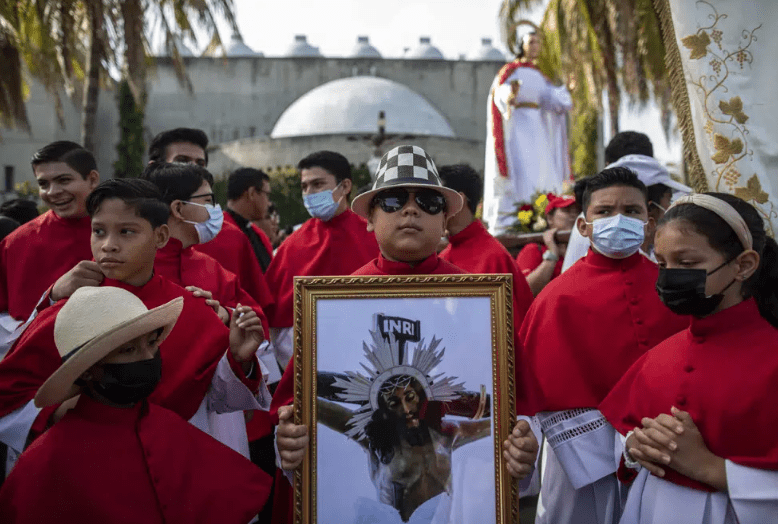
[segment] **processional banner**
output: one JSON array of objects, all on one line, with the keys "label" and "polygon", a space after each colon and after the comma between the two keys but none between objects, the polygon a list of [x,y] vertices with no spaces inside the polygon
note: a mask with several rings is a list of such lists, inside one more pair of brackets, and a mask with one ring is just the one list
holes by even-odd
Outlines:
[{"label": "processional banner", "polygon": [[774,65],[778,52],[778,38],[774,35],[778,24],[778,3],[773,0],[701,0],[695,1],[653,0],[662,25],[674,105],[683,137],[685,154],[693,187],[698,191],[713,191],[729,193],[749,201],[763,215],[769,233],[775,235],[778,225],[778,106],[773,98],[778,82],[778,68]]}]

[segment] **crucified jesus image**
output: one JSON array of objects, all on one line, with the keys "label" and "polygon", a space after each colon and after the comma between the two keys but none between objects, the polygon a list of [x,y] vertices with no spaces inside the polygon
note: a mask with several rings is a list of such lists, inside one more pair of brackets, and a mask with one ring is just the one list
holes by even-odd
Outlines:
[{"label": "crucified jesus image", "polygon": [[[407,522],[415,510],[428,500],[442,493],[452,494],[451,463],[453,450],[490,435],[492,423],[488,407],[489,399],[483,388],[480,394],[465,391],[462,384],[453,384],[454,377],[432,379],[427,373],[442,360],[443,351],[434,351],[441,341],[434,338],[426,348],[423,341],[418,345],[411,362],[393,334],[386,338],[377,331],[371,331],[375,345],[371,348],[365,345],[366,356],[377,367],[370,377],[355,373],[340,374],[318,373],[317,414],[319,422],[335,431],[348,436],[362,447],[367,454],[370,478],[377,491],[378,501],[396,508],[403,522]],[[361,404],[360,408],[353,410],[343,406],[343,402]]]}]

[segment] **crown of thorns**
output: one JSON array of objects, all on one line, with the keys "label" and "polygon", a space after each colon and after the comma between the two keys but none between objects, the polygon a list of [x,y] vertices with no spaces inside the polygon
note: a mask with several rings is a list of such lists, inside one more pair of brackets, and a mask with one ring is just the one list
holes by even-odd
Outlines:
[{"label": "crown of thorns", "polygon": [[464,390],[464,383],[453,383],[458,377],[444,377],[442,373],[435,376],[429,376],[433,369],[441,363],[446,348],[436,351],[442,340],[433,337],[429,345],[425,347],[423,338],[414,348],[412,361],[408,361],[409,351],[405,351],[400,358],[400,345],[394,334],[390,333],[388,341],[378,330],[370,330],[373,344],[369,345],[363,341],[363,350],[371,368],[361,363],[362,368],[367,372],[367,376],[357,372],[346,372],[347,379],[337,378],[333,385],[343,391],[337,394],[343,401],[363,404],[353,414],[347,423],[351,427],[346,431],[346,435],[357,440],[365,439],[365,429],[372,417],[373,412],[379,408],[379,397],[388,384],[397,387],[401,384],[408,385],[413,378],[420,384],[428,400],[435,401],[448,401],[458,399]]}]

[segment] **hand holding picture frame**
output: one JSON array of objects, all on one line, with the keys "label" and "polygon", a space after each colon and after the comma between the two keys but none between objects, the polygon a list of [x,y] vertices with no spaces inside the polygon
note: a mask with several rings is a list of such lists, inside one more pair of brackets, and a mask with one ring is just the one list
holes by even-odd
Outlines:
[{"label": "hand holding picture frame", "polygon": [[510,276],[504,275],[433,275],[407,276],[303,277],[295,278],[295,423],[308,425],[311,443],[302,465],[295,474],[295,523],[425,523],[516,522],[518,513],[517,485],[507,472],[502,457],[502,445],[514,425],[514,358]]}]

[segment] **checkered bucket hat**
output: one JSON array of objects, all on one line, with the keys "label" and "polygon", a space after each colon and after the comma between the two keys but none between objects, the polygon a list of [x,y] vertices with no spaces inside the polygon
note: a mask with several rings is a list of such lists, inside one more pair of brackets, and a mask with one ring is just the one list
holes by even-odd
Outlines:
[{"label": "checkered bucket hat", "polygon": [[432,187],[444,195],[447,205],[447,212],[449,216],[458,212],[464,203],[458,192],[443,186],[432,158],[421,147],[410,145],[403,145],[395,148],[386,153],[382,158],[376,174],[376,179],[371,190],[357,196],[352,203],[352,211],[366,219],[374,195],[385,189],[393,187]]}]

